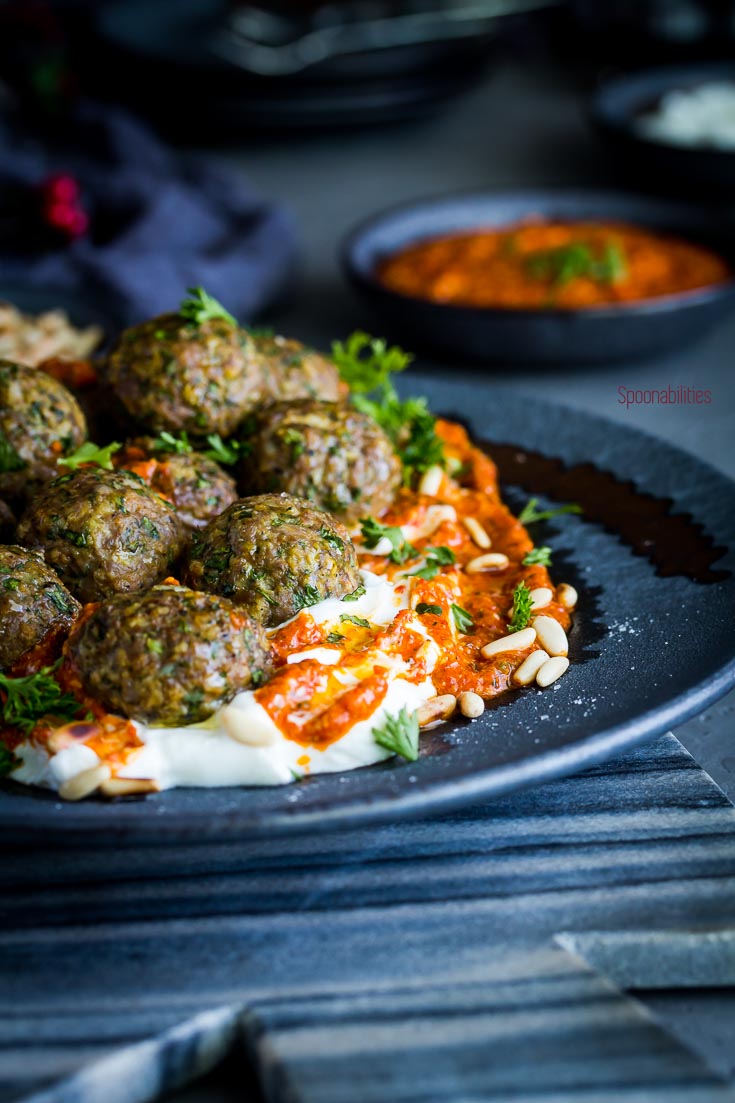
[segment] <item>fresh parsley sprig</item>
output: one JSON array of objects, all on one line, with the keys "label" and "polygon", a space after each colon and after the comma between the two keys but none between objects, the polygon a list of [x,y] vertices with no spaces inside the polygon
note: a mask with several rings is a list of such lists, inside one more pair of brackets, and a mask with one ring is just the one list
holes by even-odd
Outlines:
[{"label": "fresh parsley sprig", "polygon": [[392,549],[388,556],[389,561],[398,564],[402,564],[418,554],[416,550],[406,539],[400,527],[383,525],[371,516],[361,519],[361,531],[365,545],[369,550],[375,548],[384,537],[390,542]]},{"label": "fresh parsley sprig", "polygon": [[391,440],[404,466],[404,481],[408,486],[416,475],[435,465],[445,466],[444,448],[435,431],[435,421],[423,398],[400,399],[392,383],[391,376],[406,369],[414,357],[397,346],[388,346],[384,340],[372,337],[361,331],[352,334],[346,342],[334,341],[332,347],[332,356],[342,379],[351,389],[353,406],[377,421]]},{"label": "fresh parsley sprig", "polygon": [[112,455],[123,446],[118,442],[114,442],[104,447],[100,447],[91,441],[86,441],[73,453],[57,460],[57,464],[73,471],[84,465],[95,465],[107,470],[113,470]]},{"label": "fresh parsley sprig", "polygon": [[340,623],[351,623],[358,627],[369,628],[370,624],[368,620],[352,614],[341,614],[339,618]]},{"label": "fresh parsley sprig", "polygon": [[388,346],[383,339],[374,338],[362,331],[355,331],[345,342],[337,341],[332,342],[332,358],[339,370],[341,378],[348,386],[353,394],[365,394],[387,387],[392,387],[390,380],[391,375],[405,370],[413,360],[413,356],[396,346]]},{"label": "fresh parsley sprig", "polygon": [[342,598],[342,602],[352,602],[357,600],[366,593],[366,589],[364,585],[360,584],[354,591],[346,595]]},{"label": "fresh parsley sprig", "polygon": [[442,566],[454,564],[456,558],[453,552],[447,546],[440,546],[436,547],[427,547],[424,551],[426,562],[425,566],[411,573],[411,577],[417,577],[425,580],[430,581],[438,575]]},{"label": "fresh parsley sprig", "polygon": [[179,454],[189,454],[194,450],[192,445],[189,440],[187,432],[183,430],[178,436],[167,431],[161,431],[152,443],[152,449],[157,452]]},{"label": "fresh parsley sprig", "polygon": [[511,619],[508,626],[508,633],[520,631],[528,626],[532,613],[532,607],[533,601],[531,595],[531,591],[522,580],[516,587],[513,593],[513,603]]},{"label": "fresh parsley sprig", "polygon": [[441,616],[443,611],[441,606],[439,605],[424,603],[418,603],[415,610],[418,615],[430,615]]},{"label": "fresh parsley sprig", "polygon": [[586,278],[600,284],[613,284],[626,277],[627,265],[624,252],[616,242],[608,242],[597,254],[584,242],[570,242],[570,243],[552,248],[533,251],[525,256],[525,268],[533,278],[549,281],[556,287],[563,287],[579,278]]},{"label": "fresh parsley sprig", "polygon": [[38,673],[21,677],[11,677],[0,673],[0,689],[4,697],[2,708],[2,717],[5,724],[21,729],[26,734],[30,733],[38,721],[47,715],[69,723],[75,718],[80,708],[80,703],[72,694],[64,693],[52,674],[58,667],[58,663],[53,666],[44,667]]},{"label": "fresh parsley sprig", "polygon": [[233,438],[225,442],[219,434],[209,434],[206,439],[210,447],[201,453],[206,457],[226,466],[231,466],[237,463],[242,456],[248,454],[250,447],[248,442],[239,441]]},{"label": "fresh parsley sprig", "polygon": [[542,546],[534,548],[526,554],[522,561],[522,565],[539,565],[547,567],[551,565],[552,555],[552,549],[548,546]]},{"label": "fresh parsley sprig", "polygon": [[419,744],[419,725],[417,712],[409,713],[405,705],[396,716],[386,716],[383,726],[374,728],[371,732],[376,743],[391,752],[401,756],[410,762],[418,760]]},{"label": "fresh parsley sprig", "polygon": [[558,515],[571,513],[576,514],[582,514],[582,509],[577,503],[570,503],[548,510],[537,510],[538,498],[531,498],[518,516],[518,519],[524,526],[542,520],[546,520]]},{"label": "fresh parsley sprig", "polygon": [[187,288],[188,297],[181,302],[179,309],[179,315],[194,326],[199,326],[207,321],[215,319],[223,319],[235,326],[238,324],[236,319],[213,297],[208,294],[202,287]]},{"label": "fresh parsley sprig", "polygon": [[473,617],[468,611],[456,604],[452,602],[451,610],[454,622],[458,632],[465,634],[469,633],[474,628],[475,624]]}]

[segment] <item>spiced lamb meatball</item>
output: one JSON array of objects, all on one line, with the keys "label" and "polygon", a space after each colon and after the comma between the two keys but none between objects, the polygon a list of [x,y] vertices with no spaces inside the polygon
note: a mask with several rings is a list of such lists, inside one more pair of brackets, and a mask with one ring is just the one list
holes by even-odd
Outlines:
[{"label": "spiced lamb meatball", "polygon": [[41,641],[52,628],[69,628],[80,611],[80,605],[38,554],[20,546],[0,546],[0,669],[8,670],[22,654]]},{"label": "spiced lamb meatball", "polygon": [[140,594],[118,595],[102,603],[77,629],[66,643],[65,654],[74,667],[86,692],[113,712],[154,725],[171,726],[201,722],[240,692],[263,680],[270,667],[267,645],[262,628],[226,599],[173,585],[157,586]]},{"label": "spiced lamb meatball", "polygon": [[131,468],[144,476],[151,487],[175,506],[180,521],[187,530],[200,529],[238,498],[235,480],[212,459],[195,450],[169,451],[159,438],[144,437],[128,442],[115,457],[116,466]]},{"label": "spiced lamb meatball", "polygon": [[149,488],[140,477],[126,470],[111,471],[90,466],[62,476],[47,484],[33,500],[18,525],[17,539],[25,545],[42,551],[47,564],[54,569],[73,594],[82,602],[100,601],[114,593],[139,590],[154,585],[169,573],[183,545],[183,532],[174,507]]},{"label": "spiced lamb meatball", "polygon": [[337,402],[347,395],[348,389],[341,381],[338,369],[333,362],[297,341],[280,336],[254,334],[253,338],[257,352],[263,360],[266,396],[274,400],[293,400],[303,398],[316,398],[325,401]]},{"label": "spiced lamb meatball", "polygon": [[213,432],[227,437],[234,432],[244,416],[261,401],[263,393],[262,362],[249,335],[234,322],[224,317],[215,317],[197,324],[176,313],[169,313],[128,329],[122,333],[109,355],[105,367],[105,377],[133,420],[150,430],[185,431],[202,439]]},{"label": "spiced lamb meatball", "polygon": [[360,583],[356,552],[345,528],[332,517],[303,500],[287,495],[273,494],[242,499],[234,503],[200,533],[194,535],[187,562],[187,580],[193,588],[229,597],[265,626],[279,624],[306,607],[329,597],[341,598],[356,589]]},{"label": "spiced lamb meatball", "polygon": [[84,416],[75,398],[64,385],[41,370],[0,359],[0,493],[12,498],[28,496],[41,484],[58,474],[57,460],[75,451],[86,440],[87,430]]},{"label": "spiced lamb meatball", "polygon": [[368,515],[379,515],[390,505],[402,481],[401,464],[388,437],[370,417],[348,406],[309,399],[276,403],[262,410],[255,423],[255,432],[249,439],[250,451],[241,464],[242,487],[251,492],[281,491],[307,499],[351,524]]}]

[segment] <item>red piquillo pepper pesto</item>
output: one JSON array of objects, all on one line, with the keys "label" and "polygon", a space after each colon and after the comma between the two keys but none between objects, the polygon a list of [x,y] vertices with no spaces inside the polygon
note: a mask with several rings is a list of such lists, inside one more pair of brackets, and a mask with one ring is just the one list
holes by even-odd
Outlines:
[{"label": "red piquillo pepper pesto", "polygon": [[[374,574],[387,577],[405,594],[408,604],[386,628],[345,614],[335,635],[333,624],[318,624],[307,609],[271,635],[271,648],[279,672],[254,695],[286,736],[306,746],[323,748],[342,737],[354,724],[372,714],[387,692],[389,682],[380,672],[378,656],[394,657],[403,665],[400,676],[418,684],[430,675],[437,695],[473,692],[487,700],[515,687],[514,674],[529,655],[544,648],[541,640],[528,641],[528,634],[518,633],[518,648],[511,646],[489,657],[482,654],[486,645],[510,635],[515,595],[520,585],[541,604],[533,612],[555,621],[565,631],[570,625],[569,600],[552,582],[544,562],[533,562],[534,545],[527,531],[500,500],[495,465],[489,457],[472,444],[462,426],[440,419],[436,427],[454,478],[443,472],[431,493],[404,488],[379,524],[410,534],[411,555],[400,564],[361,545],[361,565]],[[289,665],[289,656],[315,648],[335,651],[329,663],[307,658]],[[443,564],[425,569],[439,549]],[[345,674],[355,673],[355,685],[345,689]],[[434,660],[430,665],[428,643],[435,648]],[[456,609],[466,616],[457,626]]]},{"label": "red piquillo pepper pesto", "polygon": [[701,245],[641,227],[615,222],[559,222],[532,220],[507,227],[474,230],[417,242],[382,260],[375,273],[387,288],[408,296],[456,306],[508,309],[579,309],[647,299],[689,291],[726,281],[734,275],[723,258]]}]

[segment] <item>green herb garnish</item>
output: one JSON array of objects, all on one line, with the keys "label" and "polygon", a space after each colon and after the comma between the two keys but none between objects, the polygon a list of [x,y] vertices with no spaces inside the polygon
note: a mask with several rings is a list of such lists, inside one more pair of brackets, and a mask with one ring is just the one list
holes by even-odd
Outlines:
[{"label": "green herb garnish", "polygon": [[0,777],[6,777],[21,764],[21,760],[11,751],[0,742]]},{"label": "green herb garnish", "polygon": [[352,602],[357,600],[366,593],[366,589],[364,585],[361,584],[351,593],[344,596],[341,600],[344,602]]},{"label": "green herb garnish", "polygon": [[338,644],[346,638],[344,635],[339,633],[335,631],[331,631],[326,637],[326,641],[331,644]]},{"label": "green herb garnish", "polygon": [[224,319],[234,326],[238,324],[236,320],[216,299],[211,296],[201,287],[187,288],[188,298],[184,299],[179,308],[179,315],[195,326],[201,326],[204,322],[215,319]]},{"label": "green herb garnish", "polygon": [[3,432],[0,429],[0,473],[4,473],[23,470],[27,465]]},{"label": "green herb garnish", "polygon": [[280,434],[282,440],[290,446],[290,458],[293,463],[305,452],[305,439],[303,433],[299,430],[293,427],[285,427]]},{"label": "green herb garnish", "polygon": [[521,564],[526,565],[539,565],[547,567],[551,565],[552,549],[546,545],[532,549],[523,559]]},{"label": "green herb garnish", "polygon": [[368,620],[351,614],[340,614],[340,623],[349,622],[356,626],[364,628],[369,628],[370,624]]},{"label": "green herb garnish", "polygon": [[518,519],[522,524],[527,525],[542,520],[546,520],[558,515],[570,513],[578,514],[582,514],[582,509],[577,503],[572,503],[548,510],[539,511],[537,508],[538,504],[538,498],[531,498],[518,516]]},{"label": "green herb garnish", "polygon": [[[318,590],[312,585],[308,584],[296,589],[294,597],[297,610],[312,606],[322,600],[322,596]],[[273,603],[273,599],[259,587],[259,590],[270,603]]]},{"label": "green herb garnish", "polygon": [[66,467],[71,470],[75,470],[84,465],[95,465],[107,470],[113,470],[112,455],[122,447],[121,443],[115,442],[101,448],[91,441],[85,441],[75,452],[68,456],[57,460],[57,465]]},{"label": "green herb garnish", "polygon": [[152,447],[154,451],[177,454],[187,454],[193,452],[193,447],[189,441],[188,434],[184,430],[177,436],[167,431],[161,431],[153,442]]},{"label": "green herb garnish", "polygon": [[612,284],[624,278],[627,272],[627,266],[623,252],[617,244],[610,242],[596,255],[589,246],[581,242],[572,242],[566,245],[531,252],[524,257],[526,270],[534,278],[550,281],[556,287],[562,287],[579,278],[587,278],[602,284]]},{"label": "green herb garnish", "polygon": [[406,369],[413,359],[412,355],[397,346],[388,347],[384,340],[373,338],[363,332],[359,331],[352,334],[345,343],[336,340],[332,346],[332,356],[342,379],[352,391],[352,401],[355,407],[375,420],[389,436],[404,466],[404,482],[409,485],[415,475],[434,465],[444,466],[445,461],[444,448],[435,431],[435,421],[423,398],[400,399],[391,380],[391,376]]},{"label": "green herb garnish", "polygon": [[384,726],[372,729],[372,734],[376,743],[391,752],[401,756],[410,762],[418,760],[419,736],[419,725],[417,712],[409,713],[405,705],[396,716],[386,716]]},{"label": "green herb garnish", "polygon": [[340,551],[344,549],[344,540],[331,530],[324,525],[320,530],[319,535],[323,540],[335,548]]},{"label": "green herb garnish", "polygon": [[517,632],[527,627],[531,618],[533,600],[532,602],[531,591],[522,580],[516,587],[513,593],[513,604],[512,615],[508,627],[508,632]]},{"label": "green herb garnish", "polygon": [[416,607],[416,613],[420,615],[429,614],[438,616],[442,615],[443,610],[441,606],[432,604],[420,603]]},{"label": "green herb garnish", "polygon": [[456,558],[453,552],[447,546],[439,546],[437,547],[427,547],[424,551],[426,562],[425,566],[411,573],[411,577],[418,577],[423,579],[429,581],[436,577],[440,571],[442,566],[454,564]]},{"label": "green herb garnish", "polygon": [[469,633],[474,627],[474,620],[472,616],[468,611],[456,604],[452,602],[451,610],[455,625],[459,632],[465,634]]},{"label": "green herb garnish", "polygon": [[42,668],[38,673],[16,678],[0,674],[0,691],[3,691],[5,699],[2,708],[2,717],[6,724],[20,729],[27,734],[31,732],[38,720],[48,715],[67,722],[74,720],[80,708],[80,703],[70,694],[64,693],[52,674],[58,667],[59,663]]},{"label": "green herb garnish", "polygon": [[398,564],[403,564],[410,558],[418,554],[416,550],[405,538],[401,528],[393,526],[385,526],[372,517],[368,517],[361,520],[361,530],[365,545],[369,549],[375,548],[383,537],[390,542],[392,549],[387,558],[392,562]]},{"label": "green herb garnish", "polygon": [[202,452],[202,455],[223,465],[230,466],[236,464],[241,457],[249,452],[251,446],[246,442],[242,442],[234,439],[224,442],[219,434],[210,434],[206,438],[210,448]]}]

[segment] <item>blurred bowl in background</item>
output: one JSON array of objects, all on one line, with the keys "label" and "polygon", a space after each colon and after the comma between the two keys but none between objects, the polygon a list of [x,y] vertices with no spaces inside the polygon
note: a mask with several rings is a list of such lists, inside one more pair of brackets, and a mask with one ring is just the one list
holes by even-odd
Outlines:
[{"label": "blurred bowl in background", "polygon": [[390,5],[380,1],[320,5],[316,13],[307,5],[231,4],[218,0],[108,0],[94,12],[95,48],[80,58],[89,84],[101,94],[129,102],[173,136],[191,141],[249,140],[253,129],[269,134],[307,129],[382,124],[424,118],[479,79],[490,60],[500,28],[529,12],[550,6],[557,0],[480,0],[468,5],[436,0],[430,4]]},{"label": "blurred bowl in background", "polygon": [[713,249],[735,269],[735,227],[727,231],[721,216],[715,218],[702,208],[620,193],[545,190],[541,191],[455,195],[403,205],[372,216],[351,232],[342,245],[341,260],[347,278],[372,307],[391,337],[434,356],[453,356],[470,362],[512,365],[590,365],[649,357],[689,343],[735,309],[735,279],[685,292],[653,298],[578,309],[543,308],[513,309],[456,306],[401,294],[384,286],[376,274],[378,263],[406,247],[431,238],[485,228],[503,228],[533,217],[564,222],[592,220],[621,222],[675,234]]},{"label": "blurred bowl in background", "polygon": [[601,82],[591,100],[590,118],[606,145],[614,167],[628,175],[638,185],[665,195],[683,193],[708,199],[718,198],[731,201],[735,195],[735,149],[717,148],[713,145],[689,145],[654,135],[643,127],[644,119],[669,101],[670,93],[694,91],[716,84],[735,86],[735,62],[706,62],[699,64],[653,69],[619,75]]}]

